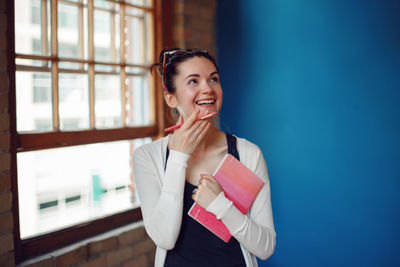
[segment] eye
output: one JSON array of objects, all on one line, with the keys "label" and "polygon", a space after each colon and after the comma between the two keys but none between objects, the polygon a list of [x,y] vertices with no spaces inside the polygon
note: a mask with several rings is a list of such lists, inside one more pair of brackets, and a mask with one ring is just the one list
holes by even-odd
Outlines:
[{"label": "eye", "polygon": [[213,76],[210,80],[211,82],[218,83],[219,81],[219,79],[216,75],[214,78]]},{"label": "eye", "polygon": [[189,85],[196,84],[198,84],[198,80],[196,79],[190,79],[188,82]]}]

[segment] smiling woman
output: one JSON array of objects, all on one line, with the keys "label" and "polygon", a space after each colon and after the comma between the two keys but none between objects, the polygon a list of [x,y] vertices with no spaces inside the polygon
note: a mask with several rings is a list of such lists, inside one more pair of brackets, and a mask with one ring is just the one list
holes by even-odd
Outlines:
[{"label": "smiling woman", "polygon": [[[225,133],[213,126],[210,120],[219,114],[222,104],[223,95],[216,61],[206,50],[190,49],[164,49],[160,55],[160,63],[152,65],[157,67],[162,80],[166,104],[177,112],[179,118],[172,134],[136,149],[133,156],[133,170],[141,205],[146,230],[157,246],[155,266],[257,266],[256,256],[265,259],[271,256],[275,247],[275,235],[272,213],[268,172],[262,153],[258,147],[247,140]],[[232,154],[264,181],[264,185],[247,214],[242,214],[225,195],[219,184],[212,175],[221,160],[228,153]],[[187,215],[189,209],[194,202],[221,219],[234,237],[227,244]]]}]

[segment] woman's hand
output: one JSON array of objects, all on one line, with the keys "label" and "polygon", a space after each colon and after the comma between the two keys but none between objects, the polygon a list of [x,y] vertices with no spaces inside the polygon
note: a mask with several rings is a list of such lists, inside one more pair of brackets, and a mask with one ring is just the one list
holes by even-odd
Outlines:
[{"label": "woman's hand", "polygon": [[[211,124],[208,120],[203,120],[195,121],[199,114],[199,110],[195,110],[187,119],[179,129],[175,130],[169,139],[169,143],[168,145],[170,150],[174,150],[182,152],[190,155],[194,152],[198,145],[203,139],[205,135]],[[183,122],[183,118],[181,115],[177,123],[178,124]]]},{"label": "woman's hand", "polygon": [[199,185],[195,191],[192,195],[192,199],[199,205],[203,208],[206,209],[211,203],[222,191],[222,189],[218,182],[217,182],[213,176],[204,174],[200,174],[201,178],[199,182]]}]

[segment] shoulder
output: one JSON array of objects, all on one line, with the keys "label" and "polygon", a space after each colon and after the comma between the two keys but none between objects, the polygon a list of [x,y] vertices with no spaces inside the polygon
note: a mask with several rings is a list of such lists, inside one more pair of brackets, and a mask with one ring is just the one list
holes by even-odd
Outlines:
[{"label": "shoulder", "polygon": [[161,138],[152,142],[145,144],[142,145],[134,149],[133,156],[133,161],[142,159],[144,160],[149,158],[157,158],[162,157],[165,153],[168,142],[168,136]]},{"label": "shoulder", "polygon": [[256,156],[260,154],[261,153],[261,149],[255,144],[247,139],[236,136],[239,153],[245,153],[245,156]]},{"label": "shoulder", "polygon": [[260,148],[255,144],[243,138],[237,137],[237,141],[240,158],[240,161],[247,167],[251,170],[259,177],[264,181],[268,181],[268,172],[266,162],[264,158],[263,154]]}]

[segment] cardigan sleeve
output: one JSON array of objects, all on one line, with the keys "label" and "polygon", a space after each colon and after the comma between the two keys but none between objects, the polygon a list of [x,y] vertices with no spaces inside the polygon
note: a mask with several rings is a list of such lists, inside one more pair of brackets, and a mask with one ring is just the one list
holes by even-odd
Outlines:
[{"label": "cardigan sleeve", "polygon": [[207,211],[211,212],[223,221],[231,233],[239,242],[242,246],[252,254],[264,260],[268,258],[273,254],[275,247],[275,242],[276,234],[274,228],[270,195],[270,187],[266,163],[260,150],[259,150],[255,159],[257,163],[255,169],[253,170],[256,175],[262,179],[265,183],[256,198],[248,213],[246,215],[241,213],[234,205],[232,205],[230,200],[226,198],[224,194],[220,193],[214,201],[207,207]]},{"label": "cardigan sleeve", "polygon": [[[157,246],[169,250],[174,247],[180,231],[182,217],[183,203],[183,194],[185,181],[187,162],[191,156],[177,151],[171,150],[165,172],[161,171],[156,172],[157,168],[163,168],[163,162],[158,162],[150,156],[150,152],[144,149],[138,148],[133,155],[133,170],[135,182],[137,188],[142,210],[144,224],[147,232]],[[164,179],[159,178],[157,173],[164,173]]]}]

